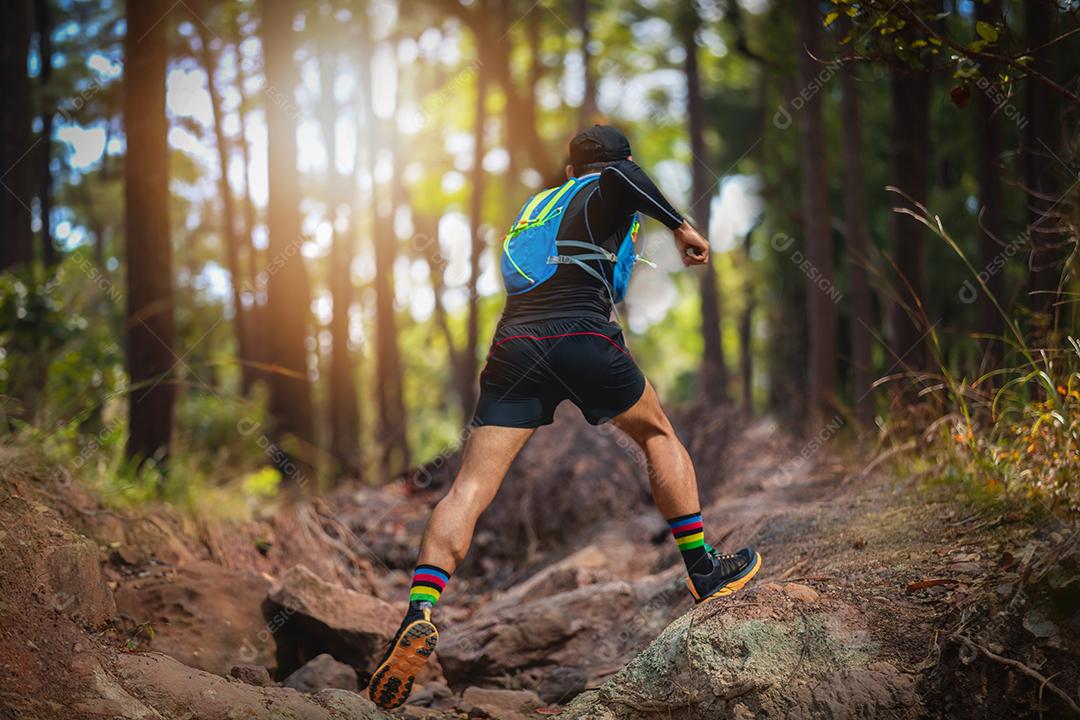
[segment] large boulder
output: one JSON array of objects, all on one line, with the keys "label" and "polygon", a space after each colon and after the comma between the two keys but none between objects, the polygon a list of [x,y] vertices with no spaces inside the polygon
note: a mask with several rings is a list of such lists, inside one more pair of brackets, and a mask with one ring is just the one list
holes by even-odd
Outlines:
[{"label": "large boulder", "polygon": [[595,720],[694,719],[706,718],[832,720],[864,718],[912,719],[924,716],[914,678],[878,656],[865,619],[855,607],[818,598],[795,598],[778,585],[767,584],[728,600],[716,600],[699,607],[675,621],[633,661],[598,689],[578,696],[561,717]]},{"label": "large boulder", "polygon": [[466,622],[449,626],[440,635],[439,658],[449,685],[459,689],[478,682],[510,677],[524,687],[537,690],[547,674],[558,668],[570,668],[594,681],[616,671],[643,646],[642,638],[654,636],[670,621],[675,609],[688,601],[685,586],[679,586],[670,572],[631,583],[619,581],[596,584],[518,604],[482,609]]},{"label": "large boulder", "polygon": [[400,613],[396,608],[377,598],[326,582],[302,565],[297,565],[285,572],[268,593],[264,611],[269,626],[275,630],[278,640],[278,663],[279,677],[292,673],[308,660],[325,653],[363,673],[370,673],[384,648],[396,631]]},{"label": "large boulder", "polygon": [[149,623],[154,631],[149,649],[169,655],[189,666],[221,675],[228,675],[233,666],[246,664],[273,667],[276,661],[275,637],[262,613],[262,604],[272,583],[258,573],[230,570],[209,562],[195,562],[176,568],[170,568],[125,581],[117,593],[117,606],[122,613],[137,623]]},{"label": "large boulder", "polygon": [[256,687],[188,667],[165,655],[150,654],[120,654],[111,668],[92,661],[87,669],[90,677],[87,688],[93,698],[75,706],[76,716],[129,720],[159,719],[164,720],[233,720],[241,717],[247,720],[383,720],[387,717],[362,695],[338,690],[329,690],[308,696],[290,688]]}]

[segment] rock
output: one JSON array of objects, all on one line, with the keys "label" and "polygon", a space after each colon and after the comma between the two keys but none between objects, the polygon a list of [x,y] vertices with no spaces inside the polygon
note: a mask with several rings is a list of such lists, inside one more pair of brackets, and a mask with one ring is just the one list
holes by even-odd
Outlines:
[{"label": "rock", "polygon": [[230,676],[247,684],[260,687],[270,687],[274,685],[267,669],[263,666],[258,665],[242,664],[233,667],[229,673]]},{"label": "rock", "polygon": [[102,573],[100,554],[95,543],[89,539],[72,533],[65,533],[62,541],[49,545],[40,561],[42,567],[38,575],[43,575],[49,602],[53,608],[85,622],[93,627],[99,627],[113,618],[116,613],[115,601]]},{"label": "rock", "polygon": [[120,611],[139,623],[146,622],[155,630],[150,649],[172,656],[186,665],[225,676],[235,665],[257,665],[272,667],[276,666],[274,634],[263,615],[262,607],[270,582],[257,573],[230,570],[209,562],[194,562],[169,571],[126,581],[117,592],[117,604]]},{"label": "rock", "polygon": [[636,720],[659,717],[681,720],[721,717],[770,719],[829,720],[887,717],[898,720],[925,716],[913,678],[874,656],[879,651],[868,630],[869,620],[854,607],[821,599],[814,613],[791,602],[787,592],[768,586],[742,592],[739,602],[724,605],[718,600],[698,608],[675,621],[633,661],[602,685],[598,692],[586,692],[575,699],[559,717],[574,718]]},{"label": "rock", "polygon": [[337,661],[328,654],[320,654],[295,671],[282,682],[282,686],[292,688],[302,692],[314,692],[324,689],[341,689],[357,691],[358,685],[356,671],[349,665]]},{"label": "rock", "polygon": [[490,689],[470,687],[465,690],[457,709],[468,714],[469,718],[491,718],[499,720],[512,720],[533,716],[535,709],[543,705],[541,699],[533,692],[524,690]]},{"label": "rock", "polygon": [[783,592],[796,601],[807,603],[813,603],[817,601],[819,596],[818,592],[812,588],[808,586],[796,583],[786,583],[783,587]]},{"label": "rock", "polygon": [[442,634],[439,646],[439,657],[447,682],[454,688],[463,688],[484,678],[521,677],[521,684],[534,689],[546,672],[555,667],[575,668],[588,675],[614,672],[643,644],[642,638],[657,634],[670,620],[673,608],[688,602],[685,586],[674,581],[674,573],[642,579],[634,584],[618,581],[595,585],[514,606],[495,609],[482,608],[468,621],[448,628]]},{"label": "rock", "polygon": [[453,694],[449,687],[443,682],[437,681],[433,681],[425,684],[411,693],[407,701],[409,705],[424,706],[431,706],[434,702],[451,697]]},{"label": "rock", "polygon": [[293,673],[299,667],[294,658],[312,658],[324,652],[362,672],[370,672],[386,644],[396,631],[400,613],[391,605],[374,597],[326,582],[302,565],[297,565],[285,572],[267,595],[268,604],[263,608],[270,627],[277,628],[279,651],[279,674]]},{"label": "rock", "polygon": [[586,673],[579,669],[567,667],[557,667],[545,673],[538,684],[537,692],[544,702],[550,704],[565,704],[585,690],[588,679]]},{"label": "rock", "polygon": [[[110,683],[138,703],[129,714],[109,715],[109,719],[160,718],[167,720],[233,720],[241,717],[245,720],[280,720],[285,717],[294,720],[388,720],[386,716],[361,694],[338,690],[325,690],[314,695],[306,695],[290,688],[258,687],[240,683],[188,667],[167,656],[155,653],[142,654],[126,653],[117,656]],[[150,713],[135,714],[145,709]]]}]

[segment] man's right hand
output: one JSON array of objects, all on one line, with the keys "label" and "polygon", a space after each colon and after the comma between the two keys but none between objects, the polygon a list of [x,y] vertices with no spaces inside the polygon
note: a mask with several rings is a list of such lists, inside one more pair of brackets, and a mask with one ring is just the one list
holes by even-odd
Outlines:
[{"label": "man's right hand", "polygon": [[684,220],[681,226],[674,230],[674,238],[683,263],[687,267],[706,264],[709,258],[709,242],[688,223]]}]

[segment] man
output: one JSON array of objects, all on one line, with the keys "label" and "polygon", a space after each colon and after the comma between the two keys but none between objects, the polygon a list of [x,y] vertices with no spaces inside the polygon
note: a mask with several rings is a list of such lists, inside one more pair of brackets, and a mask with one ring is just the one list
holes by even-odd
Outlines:
[{"label": "man", "polygon": [[708,263],[709,243],[677,212],[633,159],[628,139],[614,127],[598,125],[580,132],[571,142],[566,184],[535,195],[525,206],[504,242],[502,266],[509,297],[480,380],[481,392],[460,469],[447,495],[436,505],[424,534],[410,592],[409,608],[391,647],[371,678],[368,694],[379,707],[394,708],[405,702],[417,674],[434,649],[439,636],[430,615],[450,577],[467,553],[477,520],[494,497],[513,460],[537,428],[551,423],[556,406],[569,399],[593,425],[609,421],[636,441],[647,457],[652,496],[668,522],[687,569],[689,590],[698,603],[732,593],[744,586],[761,568],[761,555],[748,548],[723,556],[705,543],[695,473],[688,453],[675,434],[655,392],[628,353],[620,326],[610,320],[636,258],[633,247],[640,211],[668,226],[686,267]]}]

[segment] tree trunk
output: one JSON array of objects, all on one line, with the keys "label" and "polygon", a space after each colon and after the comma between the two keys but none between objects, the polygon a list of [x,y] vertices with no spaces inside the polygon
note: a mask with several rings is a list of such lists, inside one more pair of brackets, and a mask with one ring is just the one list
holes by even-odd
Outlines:
[{"label": "tree trunk", "polygon": [[445,273],[447,262],[441,252],[438,234],[438,218],[420,215],[416,219],[417,232],[423,243],[422,251],[429,268],[434,299],[433,318],[447,344],[448,358],[452,371],[455,391],[459,399],[464,423],[468,423],[475,406],[475,396],[470,400],[466,393],[473,392],[475,380],[466,384],[463,378],[470,377],[469,372],[475,373],[475,364],[472,371],[467,370],[463,352],[457,348],[450,325],[447,311],[443,302],[443,295],[445,291]]},{"label": "tree trunk", "polygon": [[211,32],[203,22],[195,23],[200,40],[200,61],[207,75],[219,169],[219,192],[222,202],[222,235],[226,250],[226,257],[230,278],[234,314],[233,325],[242,382],[242,390],[245,395],[249,392],[253,380],[250,354],[247,341],[248,336],[246,311],[243,304],[241,287],[243,277],[240,266],[239,237],[236,230],[237,224],[234,194],[228,180],[229,146],[224,131],[221,107],[221,96],[216,76],[218,68],[218,55],[210,46]]},{"label": "tree trunk", "polygon": [[[905,214],[894,212],[891,217],[892,252],[897,274],[894,283],[895,298],[892,310],[892,346],[889,364],[902,371],[917,372],[925,370],[927,358],[924,334],[928,330],[922,300],[925,294],[924,255],[924,230],[920,222]],[[893,184],[915,202],[925,203],[928,185],[929,121],[931,77],[925,72],[896,68],[891,75],[893,164]],[[894,194],[889,200],[897,207],[908,207],[918,212],[908,199]]]},{"label": "tree trunk", "polygon": [[[700,23],[695,9],[687,8],[680,24],[683,46],[686,54],[685,69],[687,84],[687,103],[688,125],[692,156],[692,198],[689,211],[699,231],[707,237],[709,232],[712,196],[716,184],[712,180],[712,173],[707,163],[707,150],[704,137],[705,118],[701,94],[695,35]],[[701,371],[701,379],[705,397],[712,403],[727,400],[727,369],[723,354],[721,326],[721,306],[716,269],[711,261],[702,269],[700,295],[704,352]]]},{"label": "tree trunk", "polygon": [[[809,336],[808,391],[806,426],[808,434],[813,435],[819,432],[835,408],[836,340],[836,306],[827,291],[835,286],[828,206],[824,127],[820,92],[809,97],[798,117],[799,124],[803,225],[806,238],[807,258],[819,277],[807,276],[807,312]],[[820,17],[817,4],[805,0],[798,3],[800,78],[803,87],[811,87],[820,71]]]},{"label": "tree trunk", "polygon": [[[327,178],[328,218],[334,227],[330,256],[329,281],[332,300],[331,335],[332,340],[329,379],[328,414],[331,451],[342,475],[357,479],[362,477],[358,401],[353,359],[349,346],[350,311],[353,297],[351,278],[353,255],[352,213],[347,197],[354,190],[349,179],[337,171],[336,160],[338,153],[335,130],[339,109],[333,94],[334,66],[325,54],[320,59],[320,76],[321,94],[319,108],[319,120],[327,155]],[[344,212],[348,219],[346,228],[339,231],[338,215]]]},{"label": "tree trunk", "polygon": [[[365,39],[365,61],[362,76],[368,144],[367,160],[369,173],[372,178],[371,201],[372,235],[375,260],[374,286],[376,298],[376,387],[379,418],[377,438],[380,449],[380,467],[382,478],[388,480],[408,467],[410,461],[406,427],[403,378],[399,348],[397,344],[397,326],[395,312],[394,264],[396,252],[393,200],[388,203],[389,210],[381,211],[377,187],[374,182],[376,159],[379,150],[383,145],[393,148],[396,137],[382,138],[372,101],[373,74],[371,38],[369,34]],[[400,180],[398,160],[395,156],[394,177],[391,182],[391,195]]]},{"label": "tree trunk", "polygon": [[[980,375],[1000,367],[1003,359],[1003,344],[998,338],[1004,334],[1004,319],[992,300],[1004,303],[1005,271],[996,269],[995,258],[1003,253],[1004,220],[1003,213],[1004,199],[999,174],[999,167],[1002,151],[1002,135],[1000,122],[994,102],[986,92],[977,91],[975,107],[975,149],[976,173],[979,191],[980,261],[978,270],[987,269],[986,283],[990,296],[977,289],[979,300],[979,332],[993,337],[982,341],[982,356],[979,369]],[[1000,19],[1000,0],[989,0],[975,4],[975,19],[993,23]],[[982,75],[992,82],[996,76],[996,67],[984,63],[981,68]],[[997,376],[992,376],[989,383],[996,385]]]},{"label": "tree trunk", "polygon": [[123,117],[127,147],[125,159],[125,207],[127,279],[127,368],[130,381],[127,457],[140,462],[152,458],[163,461],[169,452],[176,389],[172,372],[178,360],[174,350],[172,252],[169,230],[167,121],[165,111],[165,76],[167,61],[167,8],[161,0],[129,1],[127,7]]},{"label": "tree trunk", "polygon": [[470,259],[470,273],[468,281],[468,312],[466,345],[462,350],[462,376],[458,379],[464,420],[468,422],[475,406],[476,400],[478,367],[477,350],[479,343],[479,306],[478,283],[481,271],[480,260],[486,248],[481,232],[485,179],[483,160],[485,152],[485,143],[487,84],[487,69],[481,65],[476,76],[476,95],[474,133],[474,162],[472,170],[472,190],[470,198],[470,230],[471,236]]},{"label": "tree trunk", "polygon": [[753,229],[746,233],[743,240],[744,259],[746,266],[746,276],[744,282],[744,290],[745,302],[739,325],[740,347],[740,371],[742,382],[742,406],[745,413],[749,416],[753,415],[753,351],[752,347],[753,331],[753,318],[756,302],[753,284],[750,280],[749,269],[752,244]]},{"label": "tree trunk", "polygon": [[589,5],[588,0],[574,0],[574,16],[575,22],[581,35],[581,57],[583,77],[583,100],[579,112],[579,128],[584,128],[591,125],[597,112],[595,79],[591,65],[591,55],[588,47],[590,40],[589,17]]},{"label": "tree trunk", "polygon": [[[261,0],[262,20],[261,28],[267,87],[266,121],[267,125],[269,190],[267,213],[268,219],[267,316],[273,320],[266,325],[269,358],[275,366],[270,379],[271,398],[270,409],[277,422],[277,431],[281,436],[291,435],[305,443],[314,443],[314,418],[308,376],[306,343],[308,335],[311,294],[301,249],[303,242],[299,209],[300,192],[296,166],[297,148],[296,130],[299,111],[295,104],[294,91],[298,81],[294,50],[293,23],[296,6],[289,0]],[[287,473],[286,481],[298,481],[296,474]]]},{"label": "tree trunk", "polygon": [[[477,33],[480,63],[493,70],[493,81],[499,85],[505,97],[504,109],[507,127],[508,149],[511,153],[520,153],[526,162],[518,161],[518,168],[531,167],[541,174],[543,187],[558,184],[564,181],[561,164],[550,158],[539,134],[535,103],[530,103],[518,89],[512,77],[510,57],[511,41],[508,37],[491,38],[485,36],[497,33],[501,36],[511,31],[520,18],[519,14],[512,11],[508,0],[495,0],[496,8],[490,13],[496,20],[494,33],[486,32],[484,25],[474,25],[480,29]],[[488,14],[485,10],[480,16],[480,22]],[[525,93],[534,93],[536,89],[529,87]]]},{"label": "tree trunk", "polygon": [[870,257],[869,227],[865,194],[865,175],[862,159],[861,136],[861,122],[857,81],[852,67],[845,67],[842,76],[842,105],[844,188],[847,252],[847,267],[851,297],[852,377],[852,395],[856,418],[863,427],[871,427],[874,421],[874,408],[871,351],[873,321],[871,298],[868,276]]},{"label": "tree trunk", "polygon": [[267,325],[264,321],[265,305],[261,302],[257,268],[261,266],[258,253],[253,242],[253,235],[257,222],[257,215],[250,185],[251,161],[250,148],[244,131],[248,126],[248,98],[245,90],[247,77],[243,67],[240,48],[242,37],[237,13],[231,13],[232,42],[236,57],[235,71],[236,75],[236,90],[240,99],[238,107],[239,129],[236,141],[241,151],[244,183],[242,191],[243,209],[243,232],[240,244],[243,250],[242,288],[250,297],[250,307],[247,311],[245,330],[248,356],[252,364],[250,371],[250,382],[268,382],[268,377],[262,366],[269,362],[263,329]]},{"label": "tree trunk", "polygon": [[[1028,192],[1029,238],[1031,243],[1030,276],[1031,307],[1034,312],[1052,316],[1056,315],[1054,303],[1058,301],[1059,286],[1068,238],[1058,217],[1061,187],[1058,176],[1062,126],[1059,96],[1035,78],[1026,81],[1026,125],[1024,129],[1024,183]],[[1026,45],[1033,49],[1047,44],[1055,37],[1057,7],[1049,0],[1025,0]],[[1056,46],[1051,46],[1032,52],[1031,69],[1045,76],[1056,75]]]},{"label": "tree trunk", "polygon": [[52,18],[48,0],[34,0],[34,12],[38,38],[40,62],[39,84],[42,90],[40,119],[42,126],[40,137],[40,166],[38,172],[38,195],[41,218],[41,234],[42,258],[46,269],[54,268],[61,259],[53,240],[51,222],[53,187],[51,168],[52,150],[52,140],[55,111],[48,87],[52,74]]},{"label": "tree trunk", "polygon": [[0,222],[4,225],[5,239],[0,244],[0,271],[24,264],[29,265],[33,258],[32,212],[30,208],[33,162],[25,157],[32,147],[30,120],[30,80],[28,74],[28,55],[32,29],[29,6],[26,0],[9,0],[0,4],[0,97],[4,98],[0,112],[0,170],[3,186],[0,190]]}]

